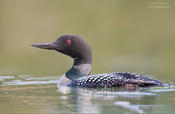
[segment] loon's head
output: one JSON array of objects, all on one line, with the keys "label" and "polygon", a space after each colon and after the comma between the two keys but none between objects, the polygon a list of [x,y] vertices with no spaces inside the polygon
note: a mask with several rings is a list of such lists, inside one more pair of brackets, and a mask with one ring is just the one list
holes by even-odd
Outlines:
[{"label": "loon's head", "polygon": [[74,65],[79,66],[77,65],[84,64],[90,64],[91,66],[92,62],[92,56],[91,49],[87,42],[85,40],[78,36],[72,35],[64,35],[62,36],[55,41],[54,42],[46,43],[42,43],[32,44],[32,46],[39,48],[51,50],[55,50],[71,57],[74,59]]}]

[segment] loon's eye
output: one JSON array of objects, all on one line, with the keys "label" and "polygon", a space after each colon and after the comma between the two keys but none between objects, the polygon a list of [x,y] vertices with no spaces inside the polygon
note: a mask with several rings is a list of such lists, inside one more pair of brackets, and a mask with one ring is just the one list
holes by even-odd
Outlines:
[{"label": "loon's eye", "polygon": [[72,41],[71,43],[71,40],[66,40],[65,44],[66,42],[66,45],[71,45]]}]

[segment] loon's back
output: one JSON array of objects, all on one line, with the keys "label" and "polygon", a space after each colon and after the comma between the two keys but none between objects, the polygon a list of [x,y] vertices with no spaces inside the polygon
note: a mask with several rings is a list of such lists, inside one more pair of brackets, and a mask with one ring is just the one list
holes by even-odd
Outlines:
[{"label": "loon's back", "polygon": [[157,86],[161,86],[165,85],[161,82],[157,80],[144,76],[139,75],[134,73],[126,72],[113,72],[111,73],[107,73],[94,75],[84,76],[73,81],[70,85],[70,86],[77,87],[86,87],[90,88],[101,87],[125,87],[129,85],[129,86],[140,87],[144,87]]}]

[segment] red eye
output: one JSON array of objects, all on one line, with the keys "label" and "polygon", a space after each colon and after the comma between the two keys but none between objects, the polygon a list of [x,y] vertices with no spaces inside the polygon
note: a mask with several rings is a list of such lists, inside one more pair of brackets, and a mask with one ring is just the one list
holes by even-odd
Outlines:
[{"label": "red eye", "polygon": [[65,44],[66,42],[66,45],[70,45],[71,44],[71,40],[66,40]]}]

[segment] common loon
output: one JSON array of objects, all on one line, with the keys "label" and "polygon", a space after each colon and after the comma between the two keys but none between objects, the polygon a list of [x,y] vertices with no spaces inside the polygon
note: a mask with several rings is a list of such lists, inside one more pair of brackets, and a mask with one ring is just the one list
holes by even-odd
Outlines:
[{"label": "common loon", "polygon": [[111,87],[125,87],[129,86],[134,87],[150,87],[161,86],[165,85],[161,82],[155,79],[153,79],[149,77],[139,75],[135,73],[125,72],[115,72],[99,74],[94,75],[90,75],[92,66],[92,54],[91,49],[87,42],[82,38],[78,36],[72,35],[63,35],[55,41],[50,43],[42,43],[32,44],[32,46],[39,48],[51,50],[55,50],[71,57],[74,59],[74,63],[71,69],[67,71],[63,77],[59,80],[59,85],[62,86],[80,87],[87,88],[94,88],[98,87],[102,88]]}]

